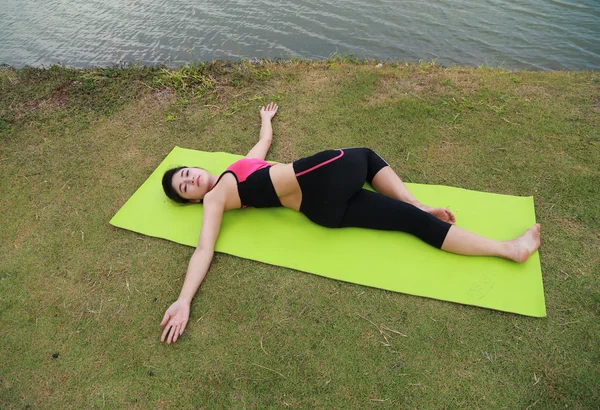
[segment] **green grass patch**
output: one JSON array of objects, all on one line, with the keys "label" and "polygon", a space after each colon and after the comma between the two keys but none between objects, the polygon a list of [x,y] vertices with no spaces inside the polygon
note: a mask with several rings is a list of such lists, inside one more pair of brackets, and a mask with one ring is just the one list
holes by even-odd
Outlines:
[{"label": "green grass patch", "polygon": [[[66,67],[0,69],[0,215],[0,324],[1,334],[0,408],[539,408],[596,408],[599,400],[600,229],[600,75],[593,72],[526,72],[489,68],[441,67],[434,64],[379,63],[335,55],[324,61],[207,62],[177,68],[131,66],[77,70]],[[274,121],[275,138],[267,160],[289,162],[322,149],[366,145],[378,151],[405,181],[446,185],[513,195],[533,195],[542,232],[541,258],[548,317],[537,319],[357,286],[218,253],[192,307],[191,320],[183,337],[173,347],[160,344],[160,318],[179,292],[192,249],[111,227],[107,222],[174,146],[246,154],[257,141],[260,124],[257,107],[275,100],[281,109]],[[373,324],[394,330],[384,337]]]}]

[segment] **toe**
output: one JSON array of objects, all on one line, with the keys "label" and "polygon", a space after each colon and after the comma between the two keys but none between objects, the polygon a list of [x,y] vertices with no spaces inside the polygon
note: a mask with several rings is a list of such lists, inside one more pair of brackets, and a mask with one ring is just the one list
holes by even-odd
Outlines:
[{"label": "toe", "polygon": [[454,223],[455,221],[455,217],[454,215],[450,210],[446,209],[446,213],[448,216],[449,221],[450,223]]}]

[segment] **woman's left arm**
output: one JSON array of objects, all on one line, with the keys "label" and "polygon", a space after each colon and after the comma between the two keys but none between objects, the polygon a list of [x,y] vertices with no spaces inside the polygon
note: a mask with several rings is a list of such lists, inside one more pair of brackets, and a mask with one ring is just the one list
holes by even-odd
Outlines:
[{"label": "woman's left arm", "polygon": [[260,111],[261,121],[261,126],[258,143],[250,150],[246,157],[251,158],[258,158],[265,159],[272,142],[273,132],[271,121],[277,112],[278,108],[277,104],[271,103],[265,107],[261,107]]}]

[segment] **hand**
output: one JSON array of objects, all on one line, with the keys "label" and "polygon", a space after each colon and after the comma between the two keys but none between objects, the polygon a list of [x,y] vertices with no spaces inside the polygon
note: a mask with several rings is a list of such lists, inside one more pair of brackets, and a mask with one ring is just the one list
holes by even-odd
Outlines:
[{"label": "hand", "polygon": [[160,325],[165,327],[161,337],[161,342],[164,342],[167,336],[167,343],[175,342],[183,332],[187,324],[189,318],[190,306],[188,302],[177,300],[167,310]]},{"label": "hand", "polygon": [[278,108],[277,104],[276,104],[272,102],[265,107],[261,107],[260,110],[260,115],[262,120],[266,120],[264,119],[270,120],[274,117],[277,112]]}]

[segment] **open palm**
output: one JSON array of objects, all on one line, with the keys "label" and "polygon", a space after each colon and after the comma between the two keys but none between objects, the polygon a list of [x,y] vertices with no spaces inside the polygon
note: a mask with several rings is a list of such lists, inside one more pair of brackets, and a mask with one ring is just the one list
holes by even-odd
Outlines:
[{"label": "open palm", "polygon": [[161,337],[161,342],[164,342],[166,337],[167,343],[175,342],[185,329],[189,319],[190,308],[190,304],[180,300],[176,300],[167,310],[160,325],[165,327]]}]

